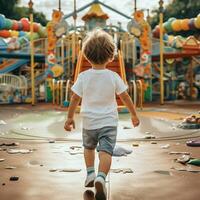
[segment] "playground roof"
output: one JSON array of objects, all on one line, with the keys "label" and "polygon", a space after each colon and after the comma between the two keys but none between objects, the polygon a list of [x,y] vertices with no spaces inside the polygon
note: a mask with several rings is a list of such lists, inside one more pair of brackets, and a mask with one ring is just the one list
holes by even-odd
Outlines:
[{"label": "playground roof", "polygon": [[91,18],[96,17],[100,18],[105,19],[105,20],[109,18],[109,16],[105,13],[103,11],[99,3],[95,3],[93,4],[92,4],[90,9],[82,18],[82,20],[86,21],[90,19]]},{"label": "playground roof", "polygon": [[132,17],[125,14],[124,13],[117,10],[98,0],[96,0],[92,1],[91,3],[89,3],[82,7],[76,10],[76,13],[74,12],[71,13],[64,16],[64,19],[66,19],[75,15],[77,12],[78,13],[86,9],[94,4],[98,4],[96,3],[100,4],[106,8],[126,18],[127,19],[132,19]]}]

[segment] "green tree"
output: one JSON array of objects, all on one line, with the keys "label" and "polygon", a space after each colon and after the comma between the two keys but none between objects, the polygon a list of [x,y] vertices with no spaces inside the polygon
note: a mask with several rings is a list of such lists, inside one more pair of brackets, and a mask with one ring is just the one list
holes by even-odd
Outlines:
[{"label": "green tree", "polygon": [[[178,19],[189,18],[193,18],[197,16],[200,12],[200,1],[198,0],[174,0],[166,6],[164,10],[164,21],[167,21],[169,18],[174,17]],[[152,11],[153,15],[153,16],[151,19],[151,24],[152,28],[159,24],[159,10],[157,9]],[[175,34],[181,34],[185,36],[191,35],[194,34],[199,34],[199,31],[190,31],[186,32],[174,33]]]},{"label": "green tree", "polygon": [[[18,20],[24,17],[27,18],[29,18],[29,8],[27,7],[19,7],[18,4],[21,1],[19,0],[0,0],[0,14],[6,15],[4,16],[10,19],[13,19]],[[35,9],[33,13],[34,15],[34,21],[40,23],[44,26],[46,25],[48,21],[47,20],[45,16],[42,12],[36,12]]]},{"label": "green tree", "polygon": [[8,0],[10,1],[6,0],[0,0],[0,13],[5,15],[6,17],[11,18],[14,12],[14,10],[16,6],[19,2],[19,0]]},{"label": "green tree", "polygon": [[[29,18],[29,8],[25,7],[15,7],[14,12],[14,14],[12,18],[18,20],[22,18],[22,17]],[[36,12],[35,9],[33,13],[34,17],[34,22],[36,22],[40,23],[44,26],[46,26],[47,22],[48,22],[45,15],[41,12]]]}]

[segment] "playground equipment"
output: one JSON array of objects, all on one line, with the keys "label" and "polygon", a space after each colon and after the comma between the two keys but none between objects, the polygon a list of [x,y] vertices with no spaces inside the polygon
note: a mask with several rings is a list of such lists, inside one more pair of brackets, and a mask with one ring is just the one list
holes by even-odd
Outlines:
[{"label": "playground equipment", "polygon": [[[18,71],[20,75],[25,69],[25,74],[27,82],[28,85],[26,86],[27,90],[26,94],[21,95],[21,91],[19,88],[11,87],[10,86],[10,85],[5,83],[4,85],[7,85],[7,87],[12,89],[11,90],[9,94],[6,95],[12,96],[16,96],[14,94],[10,95],[10,93],[16,93],[17,91],[19,97],[17,101],[14,99],[17,99],[13,97],[8,101],[3,94],[6,94],[3,90],[3,88],[0,89],[0,94],[1,92],[3,96],[1,99],[1,103],[11,103],[16,102],[20,103],[25,102],[30,102],[31,100],[30,94],[30,90],[32,87],[30,83],[31,83],[30,72],[30,67],[28,67],[28,63],[30,63],[30,48],[28,44],[27,45],[23,45],[20,50],[9,52],[7,50],[7,45],[5,42],[4,44],[0,51],[0,57],[4,57],[0,59],[1,60],[0,67],[0,76],[9,75],[5,73],[10,73],[14,71],[16,75]],[[35,58],[35,70],[36,72],[41,69],[38,69],[38,66],[42,66],[42,64],[38,64],[39,61],[40,63],[45,61],[44,49],[45,40],[38,39],[40,40],[35,40],[33,44],[34,48]],[[42,76],[37,75],[36,77],[35,75],[35,86],[39,89],[41,84],[45,81],[45,79],[44,75]],[[40,92],[37,92],[37,96],[39,100]]]},{"label": "playground equipment", "polygon": [[[196,30],[200,29],[200,13],[196,18],[186,19],[181,19],[171,18],[163,24],[163,29],[164,33],[168,33],[184,31],[195,30],[196,28]],[[153,32],[154,37],[159,37],[159,26],[156,26]]]},{"label": "playground equipment", "polygon": [[[119,49],[118,54],[112,62],[107,65],[107,69],[109,69],[117,73],[118,73],[125,83],[127,83],[125,71],[124,63],[122,55],[120,50]],[[91,68],[91,64],[86,60],[81,51],[78,58],[78,59],[75,73],[73,81],[75,82],[78,76],[78,74],[90,68]],[[122,106],[123,105],[120,99],[117,96],[117,100],[118,106]]]},{"label": "playground equipment", "polygon": [[[46,72],[41,76],[35,76],[36,83],[31,86],[30,83],[30,70],[26,72],[28,83],[28,92],[30,87],[34,87],[42,82],[37,80],[39,79],[45,81],[46,101],[53,101],[53,103],[58,103],[65,106],[69,104],[70,91],[70,87],[80,71],[79,67],[82,63],[79,52],[80,52],[81,40],[85,37],[86,33],[83,27],[74,27],[70,28],[64,20],[73,15],[72,13],[65,17],[62,12],[54,10],[52,16],[52,20],[47,25],[46,29],[40,25],[35,23],[33,25],[34,32],[33,37],[34,41],[32,47],[34,50],[34,56],[35,64],[34,71],[40,70],[38,63],[44,63],[46,60],[46,69],[42,69]],[[107,25],[106,21],[109,15],[105,14],[100,6],[101,5],[119,14],[128,19],[132,18],[118,11],[99,1],[94,1],[80,9],[77,10],[77,13],[91,5],[90,9],[82,18],[85,23],[86,31],[89,31],[98,26],[109,32],[115,39],[115,41],[120,50],[117,59],[112,67],[116,69],[125,82],[129,82],[134,80],[134,76],[132,72],[133,67],[138,59],[136,53],[137,45],[133,36],[126,33],[124,31],[120,26]],[[15,71],[15,73],[21,73],[22,66],[28,65],[30,61],[30,47],[29,43],[30,37],[30,22],[26,19],[21,19],[20,21],[10,20],[1,15],[0,20],[1,37],[10,38],[7,44],[0,48],[0,57],[3,57],[1,66],[0,67],[0,73],[6,73]],[[38,38],[47,36],[47,40],[43,39],[35,40]],[[137,81],[136,89],[141,81]],[[119,98],[117,102],[121,105]]]},{"label": "playground equipment", "polygon": [[[18,38],[15,42],[20,44],[18,45],[23,45],[23,43],[27,40],[23,40],[25,39],[30,40],[30,23],[28,19],[27,18],[23,18],[19,21],[8,19],[3,15],[0,15],[0,37],[7,38]],[[45,28],[41,25],[37,23],[34,23],[33,26],[34,33],[33,36],[34,40],[46,37],[46,32]]]},{"label": "playground equipment", "polygon": [[[31,23],[28,19],[24,18],[18,21],[5,18],[3,15],[0,15],[0,62],[0,74],[10,73],[14,71],[20,74],[23,68],[28,68],[29,63],[33,60],[30,55],[34,58],[35,62],[33,66],[35,66],[37,71],[38,62],[43,63],[45,62],[45,41],[46,33],[46,29],[38,23],[33,23],[33,31],[32,36],[30,32],[31,30]],[[30,98],[29,94],[26,94],[27,97],[21,98],[21,102],[27,102],[27,98],[31,99]],[[27,80],[30,80],[28,72],[30,73],[30,69],[26,73]],[[33,87],[29,85],[28,92]],[[33,42],[29,43],[32,38]],[[39,78],[35,76],[36,80]],[[31,53],[32,50],[32,55]],[[36,85],[37,87],[37,82]],[[35,88],[35,83],[34,86]]]},{"label": "playground equipment", "polygon": [[[200,13],[196,18],[186,19],[181,19],[171,18],[163,24],[163,31],[165,34],[163,35],[163,39],[166,43],[175,48],[181,48],[185,45],[183,44],[190,38],[185,38],[180,35],[176,36],[170,35],[167,34],[171,33],[180,32],[192,30],[199,30],[200,28]],[[152,32],[153,33],[153,37],[158,38],[160,37],[160,27],[157,25]]]},{"label": "playground equipment", "polygon": [[[91,67],[89,63],[85,59],[82,54],[80,50],[81,40],[86,36],[84,31],[78,33],[74,31],[71,35],[65,36],[60,39],[60,45],[57,45],[55,54],[57,58],[65,56],[64,61],[62,58],[60,63],[63,67],[66,59],[67,63],[67,69],[64,70],[66,79],[63,80],[62,78],[56,77],[51,81],[53,103],[67,106],[69,103],[70,91],[70,87],[77,77],[80,72],[87,69]],[[99,4],[105,5],[99,1],[95,1],[82,8],[84,9],[87,7],[91,6],[89,10],[82,18],[85,23],[86,29],[88,31],[93,29],[98,26],[99,26],[114,36],[116,43],[119,43],[119,48],[121,49],[118,53],[118,55],[114,61],[107,67],[109,68],[119,73],[119,74],[125,82],[129,81],[133,79],[132,72],[132,65],[136,60],[136,55],[135,50],[136,46],[134,42],[132,44],[131,41],[135,41],[132,36],[125,37],[126,33],[121,32],[117,27],[109,26],[105,25],[109,15],[105,14]],[[125,67],[126,63],[124,63],[124,60],[131,63],[131,68]],[[122,104],[118,98],[117,100],[120,107]],[[59,59],[54,61],[58,63]],[[71,66],[69,65],[69,61],[71,61]],[[123,55],[127,56],[124,59]],[[68,18],[65,15],[64,18]],[[139,81],[136,85],[138,86]],[[129,71],[127,73],[127,68]],[[64,96],[66,98],[63,100]],[[70,71],[71,73],[66,72]],[[134,88],[137,89],[138,87]],[[116,29],[116,31],[113,30]],[[135,99],[136,102],[136,96]]]},{"label": "playground equipment", "polygon": [[[69,106],[70,98],[69,100],[70,94],[70,88],[72,84],[70,82],[72,81],[68,80],[66,81],[60,80],[62,81],[56,81],[54,78],[52,81],[53,105],[58,105],[67,107]],[[137,80],[137,81],[132,80],[129,85],[129,91],[130,95],[134,102],[134,104],[142,110],[144,101],[143,98],[143,90],[142,85],[143,85],[141,80]],[[119,110],[121,110],[124,108],[120,106],[119,105]]]},{"label": "playground equipment", "polygon": [[135,11],[133,15],[134,17],[128,24],[127,28],[128,28],[129,33],[133,35],[137,38],[138,38],[140,46],[140,52],[139,63],[134,67],[133,72],[135,76],[140,78],[141,81],[142,79],[144,98],[145,100],[150,101],[152,100],[152,87],[151,72],[152,74],[151,65],[152,44],[151,34],[151,30],[150,26],[146,20],[144,19],[144,15],[143,11]]},{"label": "playground equipment", "polygon": [[[70,95],[69,93],[70,89],[70,80],[66,81],[58,81],[56,82],[54,78],[53,81],[53,104],[57,103],[59,105],[63,105],[68,106],[69,104],[69,99],[68,99]],[[126,83],[127,83],[126,74],[125,72],[124,61],[121,51],[119,49],[118,54],[112,62],[108,64],[107,68],[119,74],[124,81]],[[142,110],[143,106],[143,99],[142,92],[143,94],[142,82],[139,80],[136,81],[132,80],[130,86],[130,93],[132,98],[134,99],[135,105],[137,105],[137,98],[139,102],[139,106]],[[78,76],[78,74],[90,68],[92,68],[91,67],[90,63],[86,60],[81,51],[79,53],[76,69],[73,80],[73,82],[75,82]],[[124,106],[118,96],[117,98],[116,96],[119,110],[123,110]],[[65,95],[65,100],[63,104],[63,98]],[[131,87],[131,84],[133,84],[133,87]],[[64,87],[62,86],[65,85]]]},{"label": "playground equipment", "polygon": [[[185,118],[182,122],[183,123],[180,123],[179,127],[185,129],[199,129],[200,127],[200,113],[195,113]],[[190,142],[188,146],[192,146],[192,145],[196,146],[194,145],[196,144],[191,144],[191,142]],[[195,142],[192,142],[193,143]]]},{"label": "playground equipment", "polygon": [[0,74],[0,103],[20,103],[22,100],[23,96],[26,96],[27,94],[28,85],[27,80],[24,76],[18,76],[7,74]]},{"label": "playground equipment", "polygon": [[56,44],[57,42],[59,37],[60,37],[67,32],[67,24],[63,21],[62,20],[63,13],[60,11],[53,10],[52,19],[47,25],[47,35],[48,39],[47,54],[48,54],[47,58],[47,62],[48,68],[46,72],[48,77],[52,78],[53,77],[59,77],[62,73],[63,75],[64,70],[63,67],[65,66],[58,65],[56,55],[55,56]]},{"label": "playground equipment", "polygon": [[[52,20],[48,23],[46,28],[36,23],[33,24],[34,28],[32,49],[34,50],[34,74],[35,85],[31,86],[30,71],[29,65],[30,61],[30,22],[26,19],[22,19],[18,21],[6,19],[4,16],[0,15],[0,36],[6,38],[6,41],[0,38],[0,74],[6,73],[25,74],[28,83],[27,92],[29,95],[31,87],[36,87],[36,92],[40,86],[45,86],[46,102],[53,102],[53,104],[68,106],[70,97],[70,88],[80,72],[91,67],[87,62],[80,51],[82,41],[88,31],[92,30],[96,27],[100,27],[113,36],[118,50],[118,54],[114,61],[107,68],[117,72],[129,86],[129,92],[135,103],[142,109],[144,101],[152,101],[159,92],[160,69],[159,60],[160,49],[159,39],[159,27],[157,26],[153,31],[153,39],[151,29],[148,23],[144,18],[144,13],[138,10],[134,12],[133,18],[124,14],[97,0],[96,0],[65,16],[60,10],[54,10],[52,14]],[[196,99],[200,97],[200,73],[199,66],[200,44],[198,40],[192,36],[187,38],[179,36],[173,36],[167,34],[177,31],[193,29],[200,29],[200,14],[197,17],[189,20],[184,19],[180,20],[172,18],[163,24],[163,28],[165,33],[163,37],[165,46],[164,49],[164,71],[165,99],[173,100],[178,98],[182,98],[181,95],[187,99],[189,97]],[[113,11],[129,20],[127,27],[128,31],[124,31],[120,23],[116,26],[108,23],[109,15],[103,11],[102,6]],[[89,7],[89,11],[82,16],[84,26],[77,26],[74,22],[74,26],[70,26],[64,21],[70,17],[76,18],[74,15]],[[123,104],[117,99],[120,108]]]},{"label": "playground equipment", "polygon": [[131,82],[130,80],[129,89],[129,93],[132,99],[133,99],[134,105],[138,106],[142,111],[143,108],[143,100],[144,102],[143,98],[144,100],[143,93],[143,84],[141,80],[136,80],[138,81],[133,80]]},{"label": "playground equipment", "polygon": [[0,83],[1,87],[5,86],[12,87],[17,89],[21,89],[25,90],[25,93],[27,93],[27,79],[26,81],[25,77],[19,77],[14,75],[6,74],[2,74],[4,75],[0,75]]},{"label": "playground equipment", "polygon": [[[165,91],[165,99],[171,100],[178,99],[187,99],[196,100],[200,98],[199,81],[200,72],[199,68],[200,62],[200,42],[196,37],[192,36],[185,38],[180,35],[175,36],[171,35],[167,35],[170,33],[193,30],[200,30],[200,14],[196,18],[188,19],[179,19],[171,18],[166,22],[164,23],[162,28],[164,33],[163,38],[165,46],[164,49],[165,69],[164,67]],[[156,39],[160,37],[159,33],[161,29],[157,25],[153,31],[154,40],[153,49],[153,66],[159,70],[158,56],[159,54],[159,44]],[[159,85],[154,80],[154,88],[155,84]],[[152,75],[156,75],[155,71]],[[168,72],[169,76],[165,76]]]},{"label": "playground equipment", "polygon": [[3,60],[1,65],[0,63],[0,74],[7,73],[12,71],[18,68],[23,66],[23,65],[27,64],[27,60],[21,60],[14,59],[10,60],[5,60],[5,61]]}]

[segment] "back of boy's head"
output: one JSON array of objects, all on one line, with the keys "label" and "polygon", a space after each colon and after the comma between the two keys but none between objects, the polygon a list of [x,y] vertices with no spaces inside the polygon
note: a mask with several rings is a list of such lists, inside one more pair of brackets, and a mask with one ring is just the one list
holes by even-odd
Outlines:
[{"label": "back of boy's head", "polygon": [[93,30],[95,31],[90,32],[83,42],[83,52],[85,56],[92,64],[96,64],[101,65],[99,64],[104,64],[114,57],[115,47],[115,45],[112,36],[111,36],[107,33],[105,31],[98,29]]}]

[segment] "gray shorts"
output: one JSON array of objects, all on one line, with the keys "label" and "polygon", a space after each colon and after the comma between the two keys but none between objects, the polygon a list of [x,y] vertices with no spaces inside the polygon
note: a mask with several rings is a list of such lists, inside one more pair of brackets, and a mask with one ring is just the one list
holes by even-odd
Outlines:
[{"label": "gray shorts", "polygon": [[109,126],[101,128],[100,129],[90,130],[83,129],[83,145],[86,149],[90,149],[92,150],[96,148],[97,146],[97,151],[103,151],[110,154],[111,155],[113,154],[113,150],[115,146],[116,142],[117,131],[117,127]]}]

